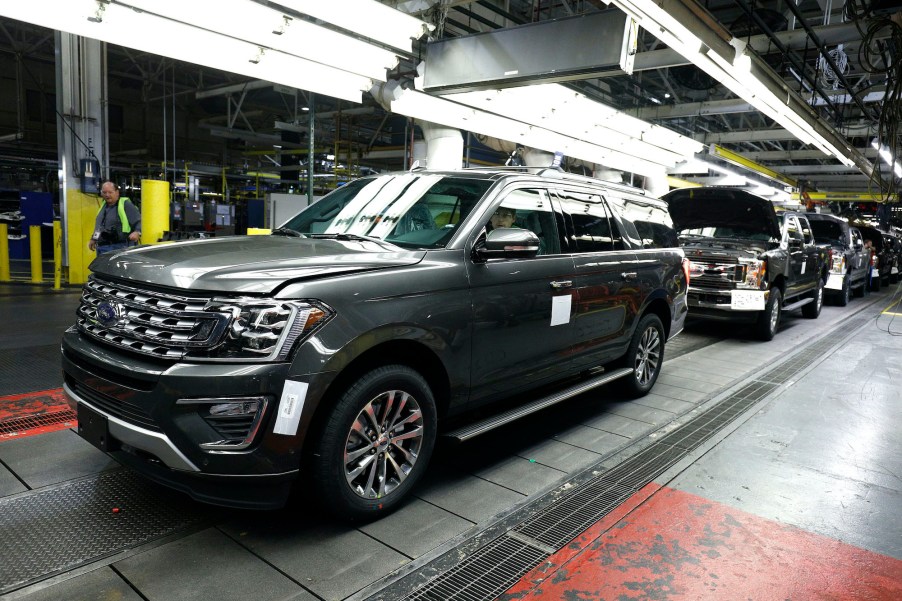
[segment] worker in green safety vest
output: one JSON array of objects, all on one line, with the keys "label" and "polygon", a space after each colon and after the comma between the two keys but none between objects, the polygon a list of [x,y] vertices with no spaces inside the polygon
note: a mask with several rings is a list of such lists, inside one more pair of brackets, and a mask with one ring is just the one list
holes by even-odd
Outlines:
[{"label": "worker in green safety vest", "polygon": [[101,187],[101,195],[105,201],[96,215],[94,233],[88,244],[89,249],[97,252],[98,256],[102,253],[124,248],[131,242],[137,243],[140,239],[141,216],[139,211],[127,197],[120,197],[119,187],[111,181],[105,181]]}]

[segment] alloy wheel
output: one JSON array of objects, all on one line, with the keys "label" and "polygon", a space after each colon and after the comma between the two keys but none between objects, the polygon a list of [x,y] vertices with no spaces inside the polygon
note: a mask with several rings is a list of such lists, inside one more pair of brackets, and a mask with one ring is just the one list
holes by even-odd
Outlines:
[{"label": "alloy wheel", "polygon": [[647,385],[652,379],[657,371],[661,356],[661,338],[658,329],[654,327],[648,327],[642,335],[640,339],[636,354],[635,368],[637,381],[642,386]]},{"label": "alloy wheel", "polygon": [[381,499],[400,486],[411,472],[418,459],[424,441],[423,416],[417,401],[405,391],[390,390],[380,394],[367,403],[354,420],[346,440],[344,457],[345,475],[348,485],[358,496],[368,499]]}]

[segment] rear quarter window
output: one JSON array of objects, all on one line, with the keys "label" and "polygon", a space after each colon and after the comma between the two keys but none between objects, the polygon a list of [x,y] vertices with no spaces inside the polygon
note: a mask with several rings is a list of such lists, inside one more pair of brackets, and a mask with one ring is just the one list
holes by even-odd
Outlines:
[{"label": "rear quarter window", "polygon": [[677,235],[670,215],[666,208],[653,203],[645,202],[635,199],[627,198],[619,202],[612,202],[626,221],[634,225],[642,248],[670,248],[679,246]]}]

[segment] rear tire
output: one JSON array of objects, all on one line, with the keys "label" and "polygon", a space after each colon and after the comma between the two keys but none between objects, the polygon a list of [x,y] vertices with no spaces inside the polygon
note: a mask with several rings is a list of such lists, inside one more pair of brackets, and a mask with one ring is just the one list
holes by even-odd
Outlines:
[{"label": "rear tire", "polygon": [[805,318],[814,319],[819,317],[823,305],[824,289],[822,280],[818,279],[817,287],[813,294],[813,302],[807,304],[802,307],[802,313]]},{"label": "rear tire", "polygon": [[323,507],[345,521],[368,520],[383,516],[398,506],[425,471],[436,441],[437,419],[434,398],[427,382],[418,372],[404,365],[389,365],[377,368],[365,374],[344,392],[321,424],[320,433],[313,445],[309,461],[311,469],[311,485]]},{"label": "rear tire", "polygon": [[758,338],[763,341],[769,341],[773,339],[779,328],[782,306],[782,291],[778,288],[773,288],[770,292],[769,298],[764,311],[759,314],[756,326],[756,333]]},{"label": "rear tire", "polygon": [[623,377],[616,381],[616,386],[621,393],[629,398],[638,398],[647,395],[653,387],[660,373],[663,362],[664,354],[665,336],[663,324],[657,315],[651,313],[644,316],[639,322],[626,353],[618,363],[623,367],[631,368],[636,371],[631,375]]}]

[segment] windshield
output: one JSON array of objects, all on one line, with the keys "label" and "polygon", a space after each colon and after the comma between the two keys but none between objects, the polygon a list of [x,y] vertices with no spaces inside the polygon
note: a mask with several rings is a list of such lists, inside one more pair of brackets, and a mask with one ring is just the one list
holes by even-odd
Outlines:
[{"label": "windshield", "polygon": [[460,223],[465,219],[492,184],[489,180],[439,175],[408,173],[367,178],[354,181],[329,194],[283,224],[282,228],[309,236],[363,236],[380,239],[405,248],[439,248],[445,246]]}]

